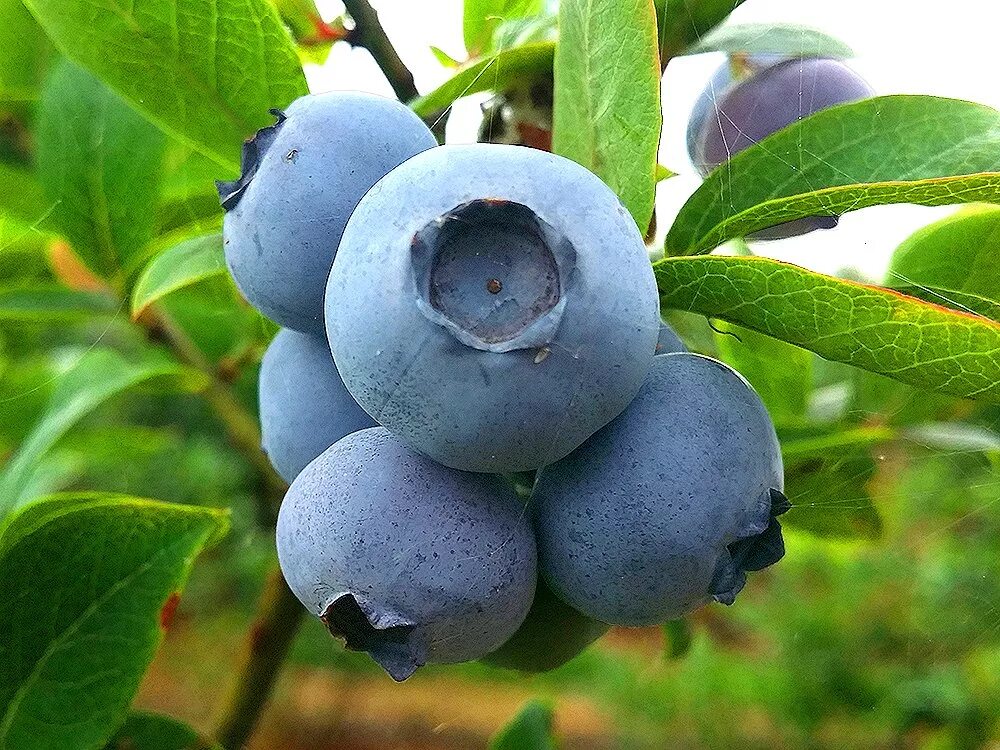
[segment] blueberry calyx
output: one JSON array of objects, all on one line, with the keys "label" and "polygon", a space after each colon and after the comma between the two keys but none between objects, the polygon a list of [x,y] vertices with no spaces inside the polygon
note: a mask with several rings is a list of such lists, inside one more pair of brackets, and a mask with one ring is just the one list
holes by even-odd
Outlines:
[{"label": "blueberry calyx", "polygon": [[287,117],[281,110],[273,108],[268,111],[278,120],[273,124],[262,128],[252,137],[243,142],[241,156],[241,175],[236,181],[215,181],[223,210],[230,211],[235,207],[255,175],[264,155],[273,142]]}]

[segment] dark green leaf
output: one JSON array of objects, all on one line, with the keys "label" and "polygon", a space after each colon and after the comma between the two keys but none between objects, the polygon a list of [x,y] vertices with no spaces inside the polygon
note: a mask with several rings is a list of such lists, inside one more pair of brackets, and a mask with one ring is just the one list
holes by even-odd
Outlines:
[{"label": "dark green leaf", "polygon": [[100,293],[74,290],[54,285],[39,285],[0,289],[0,320],[41,321],[72,321],[115,314],[119,308],[118,303],[108,295]]},{"label": "dark green leaf", "polygon": [[716,338],[716,347],[721,358],[741,373],[751,384],[763,400],[773,420],[778,423],[792,423],[804,418],[812,384],[812,355],[806,350],[742,327],[727,323],[719,323]]},{"label": "dark green leaf", "polygon": [[520,711],[509,724],[490,740],[489,750],[555,750],[557,746],[552,733],[553,715],[551,707],[537,700],[530,700]]},{"label": "dark green leaf", "polygon": [[132,298],[132,314],[136,317],[151,304],[171,292],[209,277],[226,273],[226,266],[223,251],[221,234],[210,234],[190,239],[168,248],[154,258],[145,269],[136,284]]},{"label": "dark green leaf", "polygon": [[658,21],[660,48],[664,64],[674,57],[684,53],[691,45],[699,41],[715,27],[722,23],[745,0],[653,0]]},{"label": "dark green leaf", "polygon": [[411,108],[421,117],[428,118],[447,109],[453,102],[462,97],[485,91],[500,91],[514,83],[523,83],[525,79],[549,74],[552,69],[555,46],[553,42],[539,42],[502,51],[492,56],[471,61],[451,78],[436,89],[410,103]]},{"label": "dark green leaf", "polygon": [[160,715],[142,712],[133,712],[128,717],[124,725],[108,744],[105,750],[222,750],[219,746],[199,736],[193,729],[179,721]]},{"label": "dark green leaf", "polygon": [[854,54],[850,47],[839,40],[823,32],[808,27],[779,23],[729,25],[714,30],[686,50],[686,54],[697,54],[709,52],[725,52],[731,54],[745,53],[750,54],[779,54],[801,57],[819,57],[840,59],[849,58]]},{"label": "dark green leaf", "polygon": [[695,258],[667,258],[654,264],[663,305],[726,320],[810,350],[827,359],[847,363],[927,390],[996,402],[1000,400],[1000,324],[930,304],[887,290],[818,274],[790,264],[759,257],[702,256]]},{"label": "dark green leaf", "polygon": [[463,16],[463,34],[466,47],[470,57],[477,57],[493,51],[492,42],[495,30],[499,24],[506,20],[523,18],[541,13],[544,7],[544,0],[465,0]]},{"label": "dark green leaf", "polygon": [[663,629],[665,644],[664,655],[667,660],[678,659],[686,655],[690,649],[693,638],[691,627],[687,620],[680,619],[669,621],[663,624]]},{"label": "dark green leaf", "polygon": [[667,255],[687,255],[707,252],[733,238],[796,219],[816,215],[833,216],[875,205],[905,202],[930,206],[1000,200],[1000,113],[988,107],[964,101],[926,96],[887,96],[830,108],[797,122],[737,154],[713,172],[683,206],[666,238]]},{"label": "dark green leaf", "polygon": [[12,517],[0,535],[0,628],[0,747],[22,750],[86,750],[103,745],[120,724],[168,623],[169,600],[184,586],[196,553],[224,532],[227,524],[225,512],[196,507],[171,505],[129,497],[93,494],[54,497],[31,505]]},{"label": "dark green leaf", "polygon": [[273,6],[266,0],[218,0],[207,5],[203,0],[179,0],[124,4],[116,0],[29,0],[25,2],[63,53],[85,66],[165,130],[210,157],[232,174],[237,174],[242,140],[274,121],[267,108],[283,108],[307,90],[295,47]]},{"label": "dark green leaf", "polygon": [[652,5],[646,0],[561,0],[559,16],[559,40],[554,65],[553,152],[574,160],[599,176],[616,192],[643,232],[649,225],[652,214],[656,180],[657,154],[661,127],[659,59],[656,36],[656,20]]},{"label": "dark green leaf", "polygon": [[38,125],[38,172],[49,199],[56,203],[52,216],[53,223],[70,242],[74,250],[90,269],[105,278],[115,278],[124,264],[143,251],[153,235],[160,172],[165,144],[163,135],[90,74],[68,61],[63,61],[53,72],[44,89]]},{"label": "dark green leaf", "polygon": [[109,398],[129,388],[144,385],[162,389],[191,391],[205,386],[204,377],[197,373],[153,352],[140,361],[128,361],[115,351],[95,347],[82,356],[73,368],[64,374],[52,396],[45,413],[0,472],[0,518],[29,499],[25,494],[35,468],[46,453],[74,424]]}]

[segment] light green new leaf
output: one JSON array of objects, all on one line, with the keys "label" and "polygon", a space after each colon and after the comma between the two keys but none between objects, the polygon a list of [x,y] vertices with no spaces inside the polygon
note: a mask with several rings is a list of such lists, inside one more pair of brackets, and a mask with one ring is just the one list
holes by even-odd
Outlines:
[{"label": "light green new leaf", "polygon": [[417,115],[427,119],[444,110],[460,98],[485,91],[499,91],[514,83],[522,82],[526,78],[551,71],[556,45],[552,42],[539,42],[501,51],[494,55],[472,61],[438,88],[410,102],[410,106]]},{"label": "light green new leaf", "polygon": [[463,34],[466,47],[470,57],[477,57],[492,51],[492,42],[495,29],[503,21],[533,16],[541,13],[544,7],[544,0],[465,0],[463,15]]},{"label": "light green new leaf", "polygon": [[210,277],[226,273],[226,267],[221,234],[216,233],[188,239],[170,247],[155,257],[145,269],[136,284],[132,298],[132,313],[135,318],[151,304],[171,292]]},{"label": "light green new leaf", "polygon": [[44,414],[0,472],[0,518],[30,499],[25,493],[35,469],[44,456],[73,425],[109,398],[127,389],[141,385],[169,390],[194,391],[205,386],[204,376],[152,351],[140,361],[129,361],[113,350],[96,348],[83,355],[73,368],[64,374],[55,390]]},{"label": "light green new leaf", "polygon": [[50,220],[70,242],[74,250],[93,272],[105,278],[116,278],[123,265],[141,252],[152,238],[165,140],[162,134],[89,73],[65,59],[53,72],[43,91],[38,126],[38,173],[48,198],[56,204]]},{"label": "light green new leaf", "polygon": [[662,120],[660,105],[660,70],[654,9],[649,0],[562,0],[559,13],[559,36],[554,65],[553,151],[590,169],[614,190],[644,233],[652,216],[656,180],[657,153]]},{"label": "light green new leaf", "polygon": [[1000,303],[1000,207],[976,207],[936,222],[919,230],[902,243],[895,251],[886,278],[886,285],[896,288],[915,286],[925,286],[942,291],[942,295],[947,296],[951,293],[960,293]]},{"label": "light green new leaf", "polygon": [[72,321],[83,320],[97,316],[106,316],[115,314],[118,310],[118,303],[111,297],[103,293],[74,290],[52,284],[11,287],[4,289],[0,288],[0,321],[14,320],[27,322]]},{"label": "light green new leaf", "polygon": [[104,750],[221,750],[221,747],[201,737],[186,724],[165,716],[139,711],[130,714],[122,727],[108,744]]},{"label": "light green new leaf", "polygon": [[238,173],[241,142],[260,128],[274,122],[267,109],[284,107],[307,90],[295,46],[272,4],[266,0],[153,0],[141,3],[124,3],[119,0],[24,0],[60,51],[99,77],[162,128],[213,159],[232,174]]},{"label": "light green new leaf", "polygon": [[833,216],[874,205],[904,203],[934,206],[963,203],[1000,201],[1000,113],[988,107],[964,101],[927,96],[887,96],[830,108],[797,122],[741,152],[715,170],[683,206],[667,236],[665,248],[668,255],[687,255],[707,252],[729,240],[785,222],[814,215]]},{"label": "light green new leaf", "polygon": [[660,48],[664,65],[672,58],[685,53],[688,48],[699,41],[715,27],[722,23],[745,0],[653,0],[658,21]]},{"label": "light green new leaf", "polygon": [[854,54],[851,48],[839,40],[823,32],[810,28],[792,24],[772,23],[757,23],[724,26],[713,31],[686,50],[685,54],[698,54],[710,52],[725,52],[731,54],[778,54],[802,57],[819,57],[841,59],[850,58]]},{"label": "light green new leaf", "polygon": [[0,534],[0,630],[5,635],[0,641],[0,748],[12,750],[89,750],[102,746],[119,726],[169,622],[170,601],[184,585],[197,552],[226,531],[226,512],[212,509],[173,505],[123,496],[92,494],[55,496],[29,506],[11,518]]},{"label": "light green new leaf", "polygon": [[689,311],[735,323],[810,350],[827,359],[847,363],[927,390],[1000,403],[1000,323],[919,301],[887,289],[859,284],[815,273],[793,265],[759,257],[704,256],[693,258],[666,258],[654,264],[663,306]]},{"label": "light green new leaf", "polygon": [[489,743],[489,750],[556,750],[557,746],[552,734],[553,714],[551,707],[537,700],[529,700],[509,724],[494,736]]},{"label": "light green new leaf", "polygon": [[794,423],[804,418],[812,384],[812,354],[806,350],[733,324],[721,323],[717,326],[716,345],[720,358],[740,372],[751,384],[763,400],[772,419],[777,423]]}]

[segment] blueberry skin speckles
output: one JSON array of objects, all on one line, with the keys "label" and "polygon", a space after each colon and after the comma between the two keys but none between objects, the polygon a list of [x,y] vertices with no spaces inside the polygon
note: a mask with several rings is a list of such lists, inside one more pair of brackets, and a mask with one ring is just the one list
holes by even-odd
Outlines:
[{"label": "blueberry skin speckles", "polygon": [[321,617],[334,635],[345,638],[348,649],[365,650],[396,680],[405,679],[422,664],[459,662],[482,657],[505,642],[523,622],[533,599],[537,572],[535,542],[525,510],[508,483],[498,476],[461,472],[444,467],[406,448],[384,428],[370,428],[345,437],[307,466],[292,484],[281,507],[277,527],[277,545],[280,564],[290,588],[311,613]]},{"label": "blueberry skin speckles", "polygon": [[613,192],[589,171],[564,158],[524,147],[483,144],[468,146],[442,146],[414,157],[385,177],[365,196],[350,220],[330,276],[325,303],[329,340],[347,387],[366,410],[411,447],[450,467],[479,472],[526,472],[563,457],[623,410],[640,386],[651,363],[660,324],[656,286],[640,232]]},{"label": "blueberry skin speckles", "polygon": [[292,103],[276,124],[262,130],[244,147],[241,179],[219,184],[220,197],[226,210],[224,222],[224,242],[226,261],[237,284],[248,300],[269,318],[288,328],[323,335],[323,295],[330,267],[347,220],[364,193],[380,178],[408,158],[437,144],[427,126],[403,104],[386,98],[353,92],[337,92],[305,96]]},{"label": "blueberry skin speckles", "polygon": [[678,353],[658,356],[642,389],[625,412],[565,459],[539,471],[532,502],[542,575],[556,594],[578,610],[598,620],[620,625],[647,625],[679,618],[712,599],[730,604],[745,582],[745,573],[774,563],[783,553],[779,523],[773,518],[789,507],[781,494],[784,474],[775,429],[759,397],[739,374],[721,362],[695,354]]},{"label": "blueberry skin speckles", "polygon": [[360,407],[347,390],[338,373],[325,338],[282,328],[275,337],[264,354],[259,375],[259,402],[263,447],[275,469],[286,481],[291,482],[306,465],[342,437],[353,432],[375,426],[376,422]]}]

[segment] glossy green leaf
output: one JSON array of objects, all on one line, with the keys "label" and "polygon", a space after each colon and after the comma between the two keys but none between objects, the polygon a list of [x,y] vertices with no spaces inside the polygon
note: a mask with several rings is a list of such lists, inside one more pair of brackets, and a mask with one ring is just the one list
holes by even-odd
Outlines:
[{"label": "glossy green leaf", "polygon": [[471,57],[476,57],[492,51],[492,42],[495,29],[503,21],[537,15],[542,12],[545,4],[543,0],[465,0],[463,15],[463,35],[467,51]]},{"label": "glossy green leaf", "polygon": [[3,62],[0,66],[0,101],[33,101],[37,99],[40,86],[52,56],[51,45],[42,30],[20,0],[0,0],[0,48],[3,52]]},{"label": "glossy green leaf", "polygon": [[885,96],[833,107],[801,120],[737,154],[713,172],[683,206],[667,236],[665,248],[668,255],[687,255],[707,252],[729,240],[785,222],[814,215],[836,215],[879,204],[908,203],[931,206],[1000,200],[1000,113],[988,107],[964,101],[926,96]]},{"label": "glossy green leaf", "polygon": [[887,284],[887,286],[901,293],[933,304],[940,305],[959,312],[967,313],[981,316],[1000,323],[1000,302],[973,294],[924,285],[915,286],[898,283],[898,279],[896,284]]},{"label": "glossy green leaf", "polygon": [[454,101],[465,96],[486,91],[500,91],[514,83],[522,83],[527,78],[540,75],[547,75],[552,69],[555,46],[553,42],[540,42],[502,51],[492,56],[471,61],[452,77],[438,88],[412,101],[409,106],[421,117],[428,118],[447,109]]},{"label": "glossy green leaf", "polygon": [[603,179],[617,194],[644,233],[652,215],[656,180],[657,153],[662,120],[660,106],[660,71],[654,8],[648,0],[562,0],[559,13],[559,40],[554,63],[553,151],[586,167]]},{"label": "glossy green leaf", "polygon": [[258,129],[274,122],[267,109],[284,107],[307,90],[295,46],[272,4],[266,0],[217,0],[209,4],[199,0],[155,0],[145,3],[122,3],[117,0],[26,0],[26,4],[62,52],[88,69],[165,130],[215,160],[231,174],[237,174],[242,141]]},{"label": "glossy green leaf", "polygon": [[96,316],[105,316],[112,315],[119,311],[119,305],[114,299],[106,294],[68,289],[57,285],[41,285],[23,286],[0,289],[0,320],[15,320],[28,322],[39,321],[74,321],[87,319]]},{"label": "glossy green leaf", "polygon": [[154,258],[145,269],[135,285],[132,298],[132,315],[137,316],[151,304],[171,292],[210,277],[226,273],[221,234],[215,233],[190,239],[168,248]]},{"label": "glossy green leaf", "polygon": [[124,264],[143,251],[153,236],[159,177],[165,145],[164,136],[93,76],[69,61],[63,61],[53,72],[44,89],[38,124],[38,172],[48,198],[56,204],[50,221],[69,240],[74,250],[92,271],[105,278],[115,278]]},{"label": "glossy green leaf", "polygon": [[553,713],[551,707],[538,700],[529,700],[510,723],[491,739],[488,750],[556,750],[557,746],[553,736]]},{"label": "glossy green leaf", "polygon": [[944,304],[952,303],[963,305],[970,302],[975,312],[995,314],[996,309],[977,301],[981,299],[1000,305],[1000,207],[977,207],[972,210],[963,211],[920,229],[901,244],[894,253],[886,277],[886,285],[896,288],[925,287],[939,291]]},{"label": "glossy green leaf", "polygon": [[125,723],[104,750],[221,750],[221,747],[199,736],[193,729],[179,721],[161,715],[143,712],[132,712],[128,717]]},{"label": "glossy green leaf", "polygon": [[847,363],[924,389],[962,397],[1000,402],[1000,324],[917,300],[892,291],[826,276],[786,263],[759,257],[702,256],[693,258],[667,258],[654,264],[663,306],[694,312],[738,324],[815,352],[826,359]]},{"label": "glossy green leaf", "polygon": [[696,43],[727,18],[745,0],[653,0],[658,21],[660,47],[664,64],[671,58],[682,54],[692,45]]},{"label": "glossy green leaf", "polygon": [[720,358],[740,372],[751,384],[763,400],[773,420],[778,423],[792,423],[804,418],[812,384],[812,354],[805,350],[751,330],[728,323],[723,322],[717,325],[716,346]]},{"label": "glossy green leaf", "polygon": [[160,389],[190,391],[202,388],[205,384],[204,376],[154,352],[137,361],[127,360],[115,351],[102,348],[94,348],[85,353],[74,366],[61,377],[44,414],[0,472],[0,518],[31,498],[24,493],[41,459],[73,425],[108,399],[123,391],[141,385]]},{"label": "glossy green leaf", "polygon": [[854,54],[851,48],[838,39],[818,30],[792,24],[772,23],[730,25],[715,29],[686,50],[686,54],[697,54],[709,52],[725,52],[731,54],[745,53],[750,54],[779,54],[803,57],[819,57],[841,59],[850,58]]},{"label": "glossy green leaf", "polygon": [[224,532],[227,524],[225,511],[167,504],[123,496],[92,494],[53,497],[28,506],[11,518],[0,534],[0,631],[5,635],[0,641],[0,748],[15,750],[88,750],[102,746],[119,726],[168,623],[169,600],[183,587],[197,552]]}]

